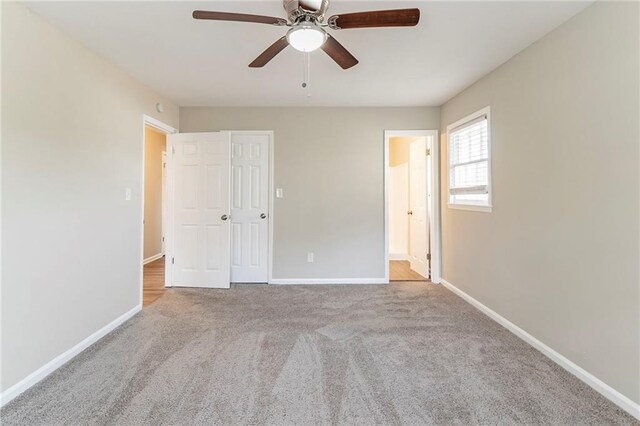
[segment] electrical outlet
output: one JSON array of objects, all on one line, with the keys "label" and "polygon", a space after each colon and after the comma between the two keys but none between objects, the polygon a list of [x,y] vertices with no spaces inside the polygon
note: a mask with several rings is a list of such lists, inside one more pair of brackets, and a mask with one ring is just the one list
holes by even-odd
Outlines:
[{"label": "electrical outlet", "polygon": [[313,263],[314,261],[314,253],[312,252],[308,252],[307,255],[307,262],[309,263]]},{"label": "electrical outlet", "polygon": [[283,198],[283,189],[281,188],[276,188],[276,198]]},{"label": "electrical outlet", "polygon": [[126,201],[130,201],[132,198],[132,189],[130,188],[125,188],[125,199]]}]

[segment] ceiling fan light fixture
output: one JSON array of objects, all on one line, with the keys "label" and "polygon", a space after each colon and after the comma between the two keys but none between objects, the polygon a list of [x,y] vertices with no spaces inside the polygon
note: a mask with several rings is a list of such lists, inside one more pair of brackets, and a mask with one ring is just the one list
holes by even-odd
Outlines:
[{"label": "ceiling fan light fixture", "polygon": [[321,47],[327,39],[327,34],[323,29],[313,24],[306,22],[304,22],[289,30],[286,37],[289,44],[297,50],[303,52],[311,52]]}]

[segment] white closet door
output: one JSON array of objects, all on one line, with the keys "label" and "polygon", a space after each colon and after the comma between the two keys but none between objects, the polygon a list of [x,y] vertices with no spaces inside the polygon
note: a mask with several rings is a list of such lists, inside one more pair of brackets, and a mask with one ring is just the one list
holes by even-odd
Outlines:
[{"label": "white closet door", "polygon": [[270,133],[253,133],[231,132],[231,281],[242,283],[264,283],[268,282],[269,212],[269,167]]},{"label": "white closet door", "polygon": [[173,256],[172,280],[174,286],[214,288],[229,288],[230,282],[229,249],[230,245],[229,224],[229,175],[230,135],[228,131],[214,133],[191,133],[168,135],[168,141],[173,157],[174,180],[173,185]]},{"label": "white closet door", "polygon": [[411,269],[418,273],[424,277],[428,277],[428,263],[427,259],[429,235],[429,223],[427,207],[427,169],[426,140],[422,139],[421,140],[411,143],[409,149],[409,169],[410,201],[410,251],[409,256]]}]

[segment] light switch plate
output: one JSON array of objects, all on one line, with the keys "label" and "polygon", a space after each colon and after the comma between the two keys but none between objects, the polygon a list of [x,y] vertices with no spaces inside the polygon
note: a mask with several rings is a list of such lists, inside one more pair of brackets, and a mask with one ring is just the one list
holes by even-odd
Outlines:
[{"label": "light switch plate", "polygon": [[132,189],[130,188],[125,188],[125,199],[126,201],[130,201],[132,198]]},{"label": "light switch plate", "polygon": [[308,252],[307,257],[307,262],[312,263],[314,262],[314,253],[312,252]]},{"label": "light switch plate", "polygon": [[276,198],[283,198],[283,188],[276,188]]}]

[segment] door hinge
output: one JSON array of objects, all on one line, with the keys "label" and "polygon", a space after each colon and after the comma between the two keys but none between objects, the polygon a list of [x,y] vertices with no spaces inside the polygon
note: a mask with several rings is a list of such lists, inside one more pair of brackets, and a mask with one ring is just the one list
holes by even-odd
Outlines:
[{"label": "door hinge", "polygon": [[172,154],[175,154],[175,146],[172,146]]},{"label": "door hinge", "polygon": [[166,241],[165,240],[165,237],[162,237],[162,242]]},{"label": "door hinge", "polygon": [[426,255],[427,260],[431,260],[431,254],[429,253],[427,253],[427,257]]},{"label": "door hinge", "polygon": [[431,155],[431,151],[428,147],[426,150],[426,156],[430,156]]},{"label": "door hinge", "polygon": [[176,258],[172,257],[172,264],[175,264],[175,259]]}]

